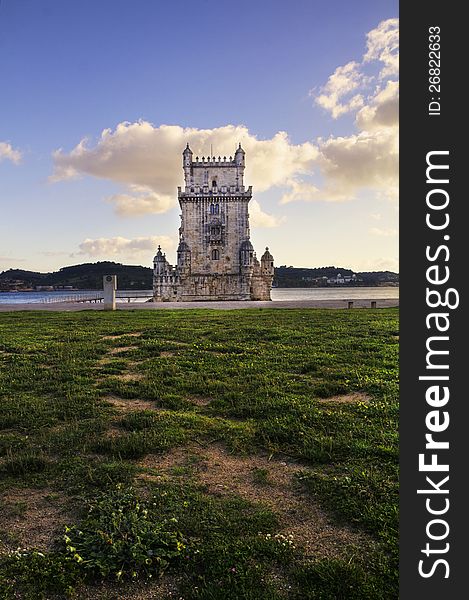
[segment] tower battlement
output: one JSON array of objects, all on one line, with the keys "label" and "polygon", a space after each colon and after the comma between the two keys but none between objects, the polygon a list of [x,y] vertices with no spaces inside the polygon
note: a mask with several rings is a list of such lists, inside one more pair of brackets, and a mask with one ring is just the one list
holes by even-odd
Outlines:
[{"label": "tower battlement", "polygon": [[194,167],[203,167],[213,164],[222,165],[235,168],[237,166],[232,156],[227,159],[226,155],[222,158],[221,156],[216,157],[214,156],[206,156],[208,157],[202,156],[200,159],[197,155],[194,161],[190,164]]},{"label": "tower battlement", "polygon": [[209,193],[205,188],[213,189],[216,188],[226,188],[238,190],[244,186],[245,153],[240,144],[233,157],[226,158],[205,156],[204,155],[200,161],[197,156],[195,162],[193,159],[193,153],[188,144],[183,153],[183,167],[186,191],[194,189],[195,187],[204,188],[204,193]]}]

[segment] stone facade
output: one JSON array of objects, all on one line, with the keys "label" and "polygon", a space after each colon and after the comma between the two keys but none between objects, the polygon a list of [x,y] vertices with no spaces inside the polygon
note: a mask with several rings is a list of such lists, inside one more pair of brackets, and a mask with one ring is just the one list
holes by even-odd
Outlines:
[{"label": "stone facade", "polygon": [[244,185],[245,153],[240,144],[233,158],[210,157],[193,160],[193,154],[188,145],[183,153],[183,166],[185,182],[184,190],[178,187],[178,198],[181,209],[181,222],[176,267],[171,266],[159,247],[154,260],[154,275],[153,279],[154,301],[264,300],[270,300],[270,293],[274,272],[273,258],[267,249],[259,261],[250,240],[248,204],[252,197],[252,186],[246,189]]}]

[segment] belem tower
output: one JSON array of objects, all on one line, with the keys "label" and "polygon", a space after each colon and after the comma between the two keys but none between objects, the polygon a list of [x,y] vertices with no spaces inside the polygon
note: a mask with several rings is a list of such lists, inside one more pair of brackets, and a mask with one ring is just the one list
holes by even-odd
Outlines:
[{"label": "belem tower", "polygon": [[256,257],[250,238],[248,205],[252,197],[252,187],[244,188],[245,153],[240,144],[233,158],[197,157],[193,161],[193,154],[188,144],[183,153],[183,166],[185,182],[184,190],[178,187],[178,198],[181,211],[181,225],[179,229],[179,245],[177,251],[177,266],[170,265],[160,247],[154,259],[153,291],[154,301],[269,300],[274,272],[273,258],[267,248],[260,261]]}]

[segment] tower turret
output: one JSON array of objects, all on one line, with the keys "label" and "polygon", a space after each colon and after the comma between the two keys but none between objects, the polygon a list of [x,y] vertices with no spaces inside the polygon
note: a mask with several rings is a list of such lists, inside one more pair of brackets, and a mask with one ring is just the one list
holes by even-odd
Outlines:
[{"label": "tower turret", "polygon": [[161,246],[158,246],[158,250],[157,253],[154,258],[154,275],[157,276],[163,275],[165,272],[166,263],[166,259],[161,250]]},{"label": "tower turret", "polygon": [[183,152],[183,167],[186,187],[187,186],[191,185],[191,171],[193,155],[192,151],[189,146],[188,142]]},{"label": "tower turret", "polygon": [[190,275],[191,261],[191,254],[190,249],[187,243],[183,240],[181,240],[178,247],[177,252],[177,262],[178,274],[181,276],[186,276]]},{"label": "tower turret", "polygon": [[242,148],[240,143],[237,149],[236,148],[235,157],[235,161],[238,166],[245,166],[245,152]]},{"label": "tower turret", "polygon": [[262,275],[266,275],[273,278],[274,272],[274,259],[270,252],[267,246],[265,251],[261,258],[261,271]]},{"label": "tower turret", "polygon": [[192,160],[193,153],[189,146],[189,142],[188,144],[187,142],[186,147],[183,152],[183,163],[185,167],[187,163],[189,165]]},{"label": "tower turret", "polygon": [[236,181],[237,185],[236,186],[240,191],[244,191],[244,180],[245,158],[245,153],[240,143],[234,155],[234,160],[236,167]]}]

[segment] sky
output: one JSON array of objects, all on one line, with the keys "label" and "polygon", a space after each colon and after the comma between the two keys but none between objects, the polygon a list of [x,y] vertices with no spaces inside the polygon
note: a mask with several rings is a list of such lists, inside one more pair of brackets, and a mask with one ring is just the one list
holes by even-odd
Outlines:
[{"label": "sky", "polygon": [[182,153],[187,141],[196,155],[230,156],[240,142],[246,152],[245,184],[254,186],[250,206],[251,238],[259,256],[268,245],[277,265],[304,267],[337,266],[361,271],[398,270],[398,0],[237,0],[168,1],[151,0],[0,0],[0,271],[15,268],[47,272],[72,264],[105,260],[150,266],[158,243],[174,265],[180,214],[176,187],[183,184]]}]

